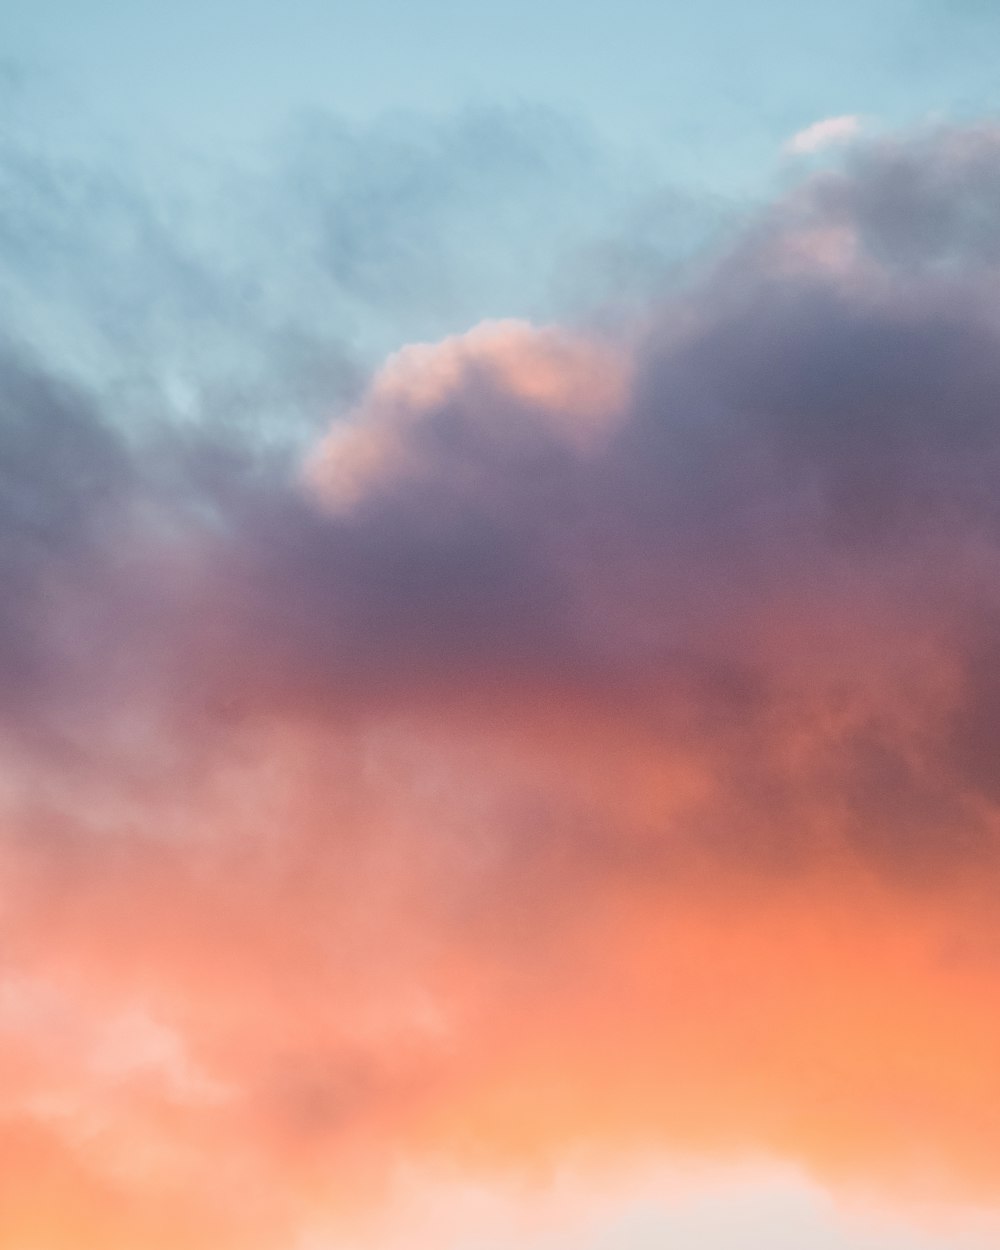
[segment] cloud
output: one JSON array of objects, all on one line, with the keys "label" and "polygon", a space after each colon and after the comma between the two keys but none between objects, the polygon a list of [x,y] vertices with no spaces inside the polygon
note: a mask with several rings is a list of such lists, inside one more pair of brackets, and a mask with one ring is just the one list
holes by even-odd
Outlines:
[{"label": "cloud", "polygon": [[570,442],[591,443],[623,402],[626,388],[624,363],[608,344],[553,328],[536,328],[523,321],[482,323],[464,335],[448,338],[437,344],[410,345],[393,356],[378,373],[360,408],[327,437],[311,460],[307,470],[321,498],[330,506],[343,507],[359,502],[369,484],[391,471],[393,462],[405,473],[412,424],[446,404],[468,378],[494,385],[530,410],[532,423],[549,418]]},{"label": "cloud", "polygon": [[811,154],[830,146],[844,143],[856,138],[862,127],[861,119],[858,115],[848,114],[822,119],[799,131],[789,139],[785,146],[786,152],[795,155]]},{"label": "cloud", "polygon": [[5,597],[0,643],[5,769],[0,801],[3,958],[0,975],[0,1228],[9,1242],[59,1248],[73,1226],[84,1244],[279,1247],[324,1222],[343,1230],[390,1196],[402,1169],[440,1164],[463,1175],[544,1178],[578,1150],[609,1161],[657,1152],[719,1160],[762,1155],[789,1159],[836,1185],[996,1199],[997,1134],[984,1110],[996,1102],[998,801],[996,782],[1000,429],[995,281],[997,137],[986,127],[884,142],[805,182],[637,319],[616,331],[505,320],[399,351],[304,456],[233,421],[123,424],[99,399],[14,343],[0,359]]}]

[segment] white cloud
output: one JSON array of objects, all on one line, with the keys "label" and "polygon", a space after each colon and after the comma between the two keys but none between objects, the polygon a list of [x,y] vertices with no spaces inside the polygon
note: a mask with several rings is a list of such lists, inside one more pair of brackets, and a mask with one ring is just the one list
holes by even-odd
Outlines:
[{"label": "white cloud", "polygon": [[848,141],[859,133],[862,123],[859,115],[841,115],[820,120],[801,130],[791,137],[785,145],[785,151],[794,155],[810,154],[831,145]]},{"label": "white cloud", "polygon": [[756,1165],[686,1165],[650,1159],[602,1180],[584,1168],[560,1168],[545,1187],[532,1191],[446,1177],[407,1163],[399,1168],[394,1199],[374,1240],[345,1243],[338,1233],[316,1229],[301,1238],[296,1250],[373,1250],[407,1250],[428,1245],[443,1250],[505,1250],[514,1244],[525,1250],[648,1250],[753,1250],[798,1250],[807,1245],[812,1250],[993,1250],[997,1243],[997,1217],[994,1211],[957,1207],[942,1209],[912,1203],[905,1211],[867,1203],[858,1195],[851,1201],[835,1198],[792,1166],[761,1161]]}]

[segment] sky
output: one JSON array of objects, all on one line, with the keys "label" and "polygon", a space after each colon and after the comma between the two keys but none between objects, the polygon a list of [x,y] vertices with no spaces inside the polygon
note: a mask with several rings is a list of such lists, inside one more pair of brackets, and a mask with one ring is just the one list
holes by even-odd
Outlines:
[{"label": "sky", "polygon": [[1000,89],[994,58],[1000,11],[980,0],[650,3],[400,2],[0,3],[0,1243],[16,1250],[972,1250],[1000,1238],[1000,678]]}]

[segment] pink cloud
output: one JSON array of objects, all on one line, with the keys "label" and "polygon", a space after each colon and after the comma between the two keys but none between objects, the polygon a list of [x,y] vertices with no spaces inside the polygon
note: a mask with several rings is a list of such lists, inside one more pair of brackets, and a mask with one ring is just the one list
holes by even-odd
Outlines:
[{"label": "pink cloud", "polygon": [[862,121],[858,115],[849,114],[825,118],[813,123],[799,131],[788,140],[784,150],[793,155],[811,154],[833,145],[843,144],[857,137],[862,128]]}]

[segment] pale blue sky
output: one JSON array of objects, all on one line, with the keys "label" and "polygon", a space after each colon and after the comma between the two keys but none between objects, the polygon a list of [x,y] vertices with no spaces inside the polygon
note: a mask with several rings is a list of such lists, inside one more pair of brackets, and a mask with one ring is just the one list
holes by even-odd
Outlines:
[{"label": "pale blue sky", "polygon": [[69,127],[83,113],[95,127],[207,151],[255,144],[307,109],[329,110],[350,121],[367,122],[387,111],[416,110],[446,114],[465,104],[542,103],[596,128],[605,141],[652,150],[676,178],[721,187],[751,185],[762,176],[783,138],[820,117],[855,112],[887,125],[991,111],[1000,103],[1000,81],[993,52],[997,23],[990,5],[973,0],[843,0],[831,5],[796,0],[701,0],[698,4],[640,0],[515,0],[464,3],[459,0],[369,0],[362,4],[333,0],[174,0],[35,0],[30,5],[7,0],[0,8],[0,46],[15,65],[40,73],[59,90],[51,118]]},{"label": "pale blue sky", "polygon": [[[232,355],[211,336],[238,337],[236,352],[258,352],[247,319],[331,357],[333,341],[366,368],[401,342],[458,331],[487,316],[559,317],[615,297],[639,297],[729,218],[797,176],[782,148],[793,133],[824,117],[857,113],[869,130],[991,113],[1000,102],[995,9],[979,0],[842,0],[838,3],[610,0],[408,0],[173,0],[0,0],[0,143],[10,137],[18,157],[4,167],[0,289],[36,338],[60,333],[83,373],[105,370],[108,344],[119,365],[129,344],[146,357],[209,352],[215,370]],[[160,340],[156,353],[138,331],[151,321],[153,289]],[[197,316],[173,315],[172,293]],[[60,159],[68,152],[83,163],[68,171]],[[55,313],[50,282],[62,288]],[[90,342],[108,324],[108,342]]]}]

